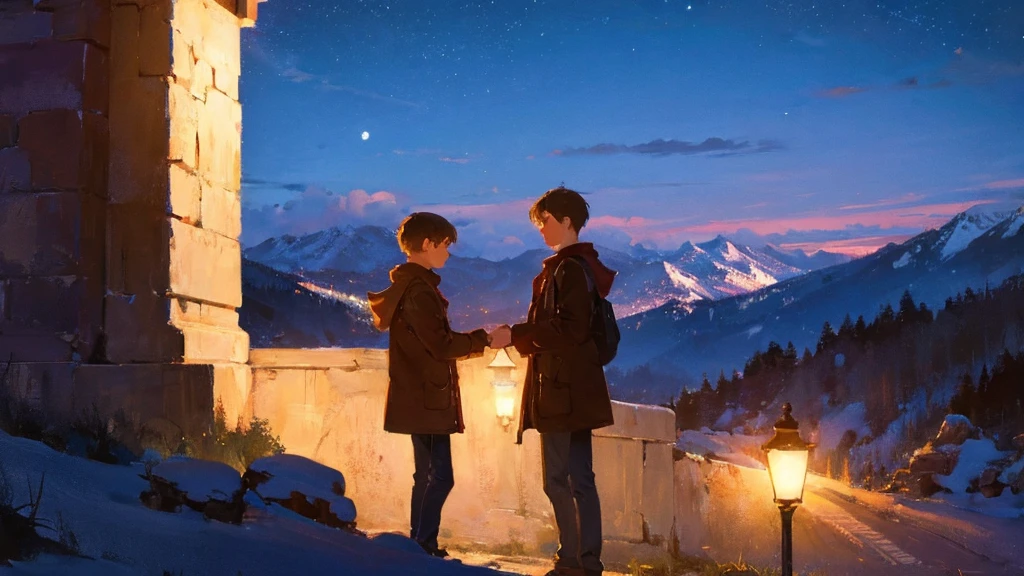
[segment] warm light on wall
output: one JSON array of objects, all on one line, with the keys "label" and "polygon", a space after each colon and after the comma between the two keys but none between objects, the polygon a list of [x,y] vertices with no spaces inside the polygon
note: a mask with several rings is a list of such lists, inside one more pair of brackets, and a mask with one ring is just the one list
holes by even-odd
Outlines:
[{"label": "warm light on wall", "polygon": [[512,371],[516,366],[504,349],[499,349],[493,360],[487,367],[492,370],[494,375],[491,382],[494,391],[495,405],[495,413],[502,426],[508,430],[514,417],[517,387],[512,375]]}]

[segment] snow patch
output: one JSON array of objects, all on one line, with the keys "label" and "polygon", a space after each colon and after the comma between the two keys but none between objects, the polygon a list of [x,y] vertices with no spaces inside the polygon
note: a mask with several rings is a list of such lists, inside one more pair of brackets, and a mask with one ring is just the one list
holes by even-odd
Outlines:
[{"label": "snow patch", "polygon": [[904,267],[909,264],[911,260],[911,256],[910,252],[906,252],[896,261],[892,265],[894,269],[898,269]]},{"label": "snow patch", "polygon": [[196,459],[180,456],[173,456],[153,467],[152,474],[170,482],[187,495],[192,501],[203,502],[211,499],[222,500],[230,500],[235,493],[240,491],[242,487],[240,474],[233,468],[223,463]]},{"label": "snow patch", "polygon": [[965,493],[972,479],[977,477],[986,467],[987,463],[1006,457],[1009,453],[997,450],[992,440],[987,438],[977,440],[971,439],[966,440],[960,449],[956,465],[950,475],[935,475],[934,478],[937,483],[951,490],[956,494]]}]

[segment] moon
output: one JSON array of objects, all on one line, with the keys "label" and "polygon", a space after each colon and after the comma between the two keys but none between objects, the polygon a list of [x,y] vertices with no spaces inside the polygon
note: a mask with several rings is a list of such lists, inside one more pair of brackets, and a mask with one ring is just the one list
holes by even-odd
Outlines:
[{"label": "moon", "polygon": [[371,134],[367,131],[363,131],[361,134],[361,139],[364,140],[364,141],[369,139],[370,135]]}]

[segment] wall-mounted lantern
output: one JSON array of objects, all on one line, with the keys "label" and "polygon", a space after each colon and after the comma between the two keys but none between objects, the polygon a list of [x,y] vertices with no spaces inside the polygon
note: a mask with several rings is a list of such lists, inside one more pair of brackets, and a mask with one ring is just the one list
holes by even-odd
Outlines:
[{"label": "wall-mounted lantern", "polygon": [[495,405],[495,413],[501,425],[508,431],[514,416],[517,386],[512,377],[512,370],[516,367],[505,349],[499,349],[488,368],[494,371],[491,383],[494,391]]}]

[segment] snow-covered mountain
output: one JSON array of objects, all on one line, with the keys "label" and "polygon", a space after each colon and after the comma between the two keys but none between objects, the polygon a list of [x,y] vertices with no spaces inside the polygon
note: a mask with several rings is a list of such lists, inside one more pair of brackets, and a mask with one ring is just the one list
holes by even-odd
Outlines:
[{"label": "snow-covered mountain", "polygon": [[289,235],[269,239],[245,251],[246,258],[285,272],[316,271],[327,269],[342,272],[368,273],[383,268],[387,268],[404,259],[396,243],[394,231],[379,226],[347,226],[330,228],[298,237]]},{"label": "snow-covered mountain", "polygon": [[[668,254],[640,248],[626,253],[598,246],[602,260],[618,273],[610,298],[620,318],[648,310],[670,301],[691,303],[743,294],[814,269],[813,265],[845,259],[841,255],[820,254],[810,257],[802,252],[788,253],[775,248],[757,249],[737,244],[723,237],[696,245],[688,243]],[[370,226],[350,227],[337,227],[300,237],[288,236],[269,239],[245,251],[246,258],[277,270],[302,277],[310,289],[332,290],[363,298],[366,292],[380,290],[388,285],[388,270],[405,259],[397,246],[393,230]],[[496,262],[480,258],[451,257],[442,273],[442,289],[451,302],[450,314],[455,328],[466,330],[481,326],[520,321],[528,308],[532,278],[540,271],[542,260],[551,254],[545,250],[530,250],[516,257]],[[782,262],[783,258],[813,266],[804,268]]]},{"label": "snow-covered mountain", "polygon": [[[916,301],[925,303],[934,310],[942,307],[945,299],[970,286],[976,290],[987,284],[996,285],[1008,276],[1024,272],[1024,207],[1009,212],[1003,207],[974,208],[957,216],[940,228],[924,232],[899,245],[891,244],[873,254],[850,262],[818,270],[740,296],[694,303],[675,301],[623,320],[620,325],[623,332],[618,356],[612,365],[624,371],[644,363],[657,373],[681,375],[698,384],[703,371],[714,377],[722,370],[742,369],[744,361],[756,350],[764,350],[769,342],[793,342],[797,349],[814,348],[825,320],[838,327],[847,313],[854,319],[861,314],[869,322],[886,303],[896,306],[904,290],[909,290]],[[679,392],[660,388],[656,380],[646,393],[657,401]]]}]

